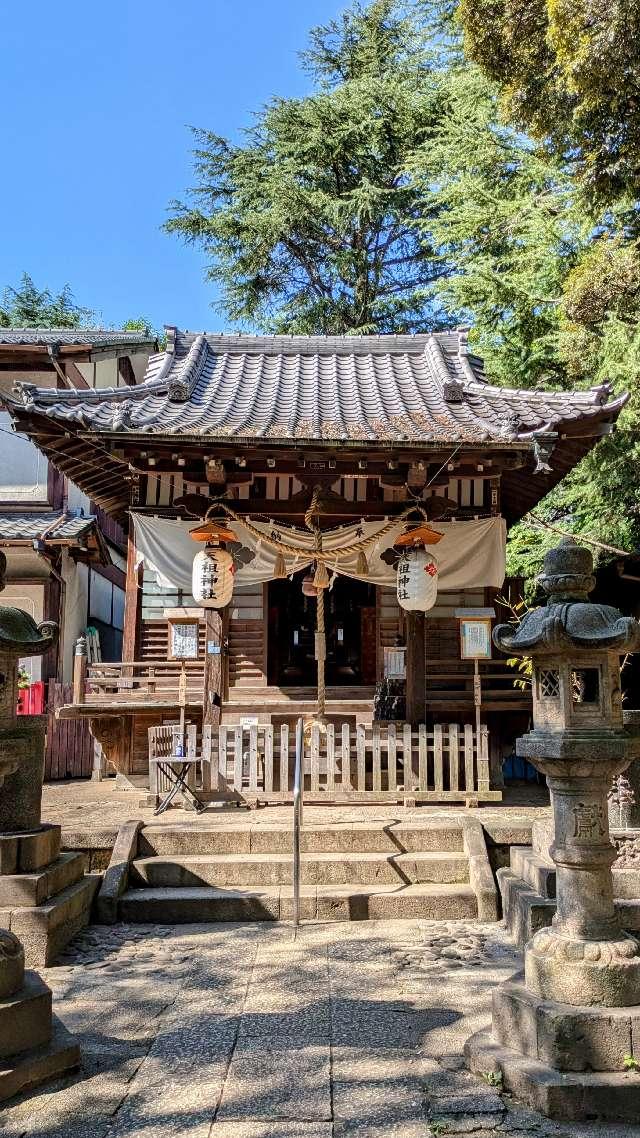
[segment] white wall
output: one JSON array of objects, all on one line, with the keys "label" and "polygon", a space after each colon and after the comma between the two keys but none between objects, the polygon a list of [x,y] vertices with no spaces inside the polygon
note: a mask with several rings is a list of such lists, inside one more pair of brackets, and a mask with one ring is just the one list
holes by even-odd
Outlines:
[{"label": "white wall", "polygon": [[[38,624],[44,620],[44,586],[40,584],[8,584],[5,588],[0,599],[2,604],[20,608],[28,613]],[[42,676],[41,657],[32,657],[27,659],[22,659],[18,662],[28,671],[32,682],[38,682]]]},{"label": "white wall", "polygon": [[27,438],[11,431],[11,419],[8,413],[0,411],[0,504],[4,502],[23,502],[27,505],[37,505],[46,504],[47,496],[48,461],[42,454]]},{"label": "white wall", "polygon": [[62,559],[62,575],[65,585],[61,654],[62,664],[62,683],[71,683],[73,674],[73,661],[76,640],[86,631],[89,585],[89,570],[87,565],[80,563],[76,564],[68,554],[64,553]]},{"label": "white wall", "polygon": [[[119,374],[117,358],[98,359],[93,363],[77,363],[76,365],[90,387],[101,388],[124,386],[124,382]],[[145,372],[149,356],[146,351],[142,353],[131,354],[130,358],[136,381],[141,382]]]}]

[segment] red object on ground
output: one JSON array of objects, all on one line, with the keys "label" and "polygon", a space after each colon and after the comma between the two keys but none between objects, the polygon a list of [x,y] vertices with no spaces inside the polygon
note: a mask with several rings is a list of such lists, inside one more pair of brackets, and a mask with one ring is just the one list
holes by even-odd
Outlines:
[{"label": "red object on ground", "polygon": [[44,713],[45,705],[45,685],[43,681],[32,683],[28,688],[20,689],[18,694],[17,715],[39,715]]}]

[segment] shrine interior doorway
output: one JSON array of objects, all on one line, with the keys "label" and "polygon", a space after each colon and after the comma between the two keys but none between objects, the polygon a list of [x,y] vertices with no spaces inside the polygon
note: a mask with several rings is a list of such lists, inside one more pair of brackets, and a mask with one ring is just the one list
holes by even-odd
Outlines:
[{"label": "shrine interior doorway", "polygon": [[[372,685],[376,682],[376,591],[375,586],[337,574],[330,589],[325,590],[325,620],[327,647],[326,680],[328,686],[349,686]],[[308,569],[286,579],[273,580],[268,587],[268,684],[280,687],[313,687],[317,680],[317,670],[314,652],[316,621],[316,599],[302,594],[302,583]]]}]

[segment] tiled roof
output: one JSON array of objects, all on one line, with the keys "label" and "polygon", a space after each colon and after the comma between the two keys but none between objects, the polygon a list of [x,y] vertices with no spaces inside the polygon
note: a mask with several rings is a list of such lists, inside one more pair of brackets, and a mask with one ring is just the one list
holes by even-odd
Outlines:
[{"label": "tiled roof", "polygon": [[78,541],[95,527],[97,519],[93,516],[81,516],[65,515],[63,511],[54,512],[50,511],[37,513],[25,512],[0,512],[0,541],[14,541],[35,540],[44,537],[48,543],[53,544],[61,542]]},{"label": "tiled roof", "polygon": [[577,392],[522,390],[488,384],[481,360],[468,351],[465,331],[412,336],[324,337],[264,337],[185,333],[169,328],[167,351],[150,357],[144,382],[135,388],[65,391],[18,385],[22,409],[39,413],[59,423],[90,431],[241,440],[421,443],[479,443],[517,441],[537,433],[569,428],[573,421],[614,422],[626,396],[608,403],[609,389],[605,386]]},{"label": "tiled roof", "polygon": [[95,329],[78,329],[62,328],[58,329],[22,328],[0,328],[0,345],[37,346],[60,345],[104,347],[135,345],[146,345],[154,342],[154,334],[138,331],[109,330]]}]

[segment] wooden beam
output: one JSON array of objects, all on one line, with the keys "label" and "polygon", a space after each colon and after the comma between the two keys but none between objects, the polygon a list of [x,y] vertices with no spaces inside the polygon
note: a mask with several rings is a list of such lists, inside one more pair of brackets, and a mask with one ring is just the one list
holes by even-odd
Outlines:
[{"label": "wooden beam", "polygon": [[131,361],[130,357],[127,355],[118,358],[118,374],[126,385],[131,386],[136,386],[136,378]]},{"label": "wooden beam", "polygon": [[83,389],[90,389],[90,385],[78,368],[73,360],[65,359],[62,364],[65,373],[71,385],[76,388]]},{"label": "wooden beam", "polygon": [[204,673],[203,725],[210,725],[216,729],[220,722],[222,699],[222,685],[223,675],[222,662],[223,640],[222,616],[219,610],[205,609],[205,650]]},{"label": "wooden beam", "polygon": [[136,652],[141,614],[140,607],[143,567],[141,563],[136,569],[136,549],[133,534],[130,532],[128,539],[124,622],[122,652],[123,661],[136,661]]},{"label": "wooden beam", "polygon": [[415,726],[424,721],[426,684],[425,669],[425,613],[416,611],[406,613],[406,641],[407,645],[406,676],[406,720]]}]

